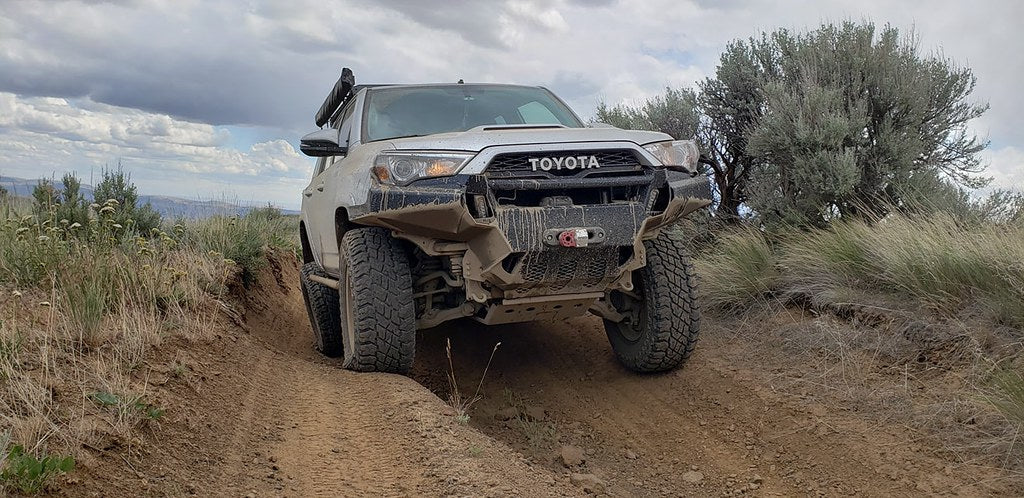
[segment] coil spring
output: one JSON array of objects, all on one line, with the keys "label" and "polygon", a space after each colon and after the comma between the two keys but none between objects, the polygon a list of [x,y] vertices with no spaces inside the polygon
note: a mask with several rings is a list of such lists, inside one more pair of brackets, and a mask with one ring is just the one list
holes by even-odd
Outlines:
[{"label": "coil spring", "polygon": [[451,255],[450,258],[450,270],[453,277],[457,280],[461,280],[463,276],[463,255]]}]

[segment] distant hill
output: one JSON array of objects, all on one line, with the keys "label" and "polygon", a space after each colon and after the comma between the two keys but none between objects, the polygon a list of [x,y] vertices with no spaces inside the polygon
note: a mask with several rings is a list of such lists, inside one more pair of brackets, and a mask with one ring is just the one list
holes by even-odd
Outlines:
[{"label": "distant hill", "polygon": [[[165,218],[201,218],[216,215],[241,215],[255,208],[267,206],[263,203],[244,203],[209,200],[193,200],[179,197],[167,196],[147,195],[139,194],[139,204],[150,203],[154,209],[161,213]],[[0,185],[8,190],[11,194],[21,196],[31,196],[33,189],[38,184],[38,179],[26,179],[0,176]],[[90,202],[93,198],[94,190],[92,186],[83,184],[81,188],[83,194]],[[280,209],[285,214],[299,214],[296,210]]]}]

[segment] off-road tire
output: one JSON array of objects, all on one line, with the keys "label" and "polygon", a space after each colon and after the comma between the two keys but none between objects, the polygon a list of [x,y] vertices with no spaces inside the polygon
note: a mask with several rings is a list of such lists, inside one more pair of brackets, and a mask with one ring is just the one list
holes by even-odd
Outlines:
[{"label": "off-road tire", "polygon": [[329,277],[315,261],[303,265],[300,274],[300,285],[308,316],[313,333],[316,349],[326,356],[333,357],[341,356],[343,348],[338,291],[308,278],[312,275],[324,277]]},{"label": "off-road tire", "polygon": [[663,372],[679,367],[689,358],[695,347],[700,327],[700,314],[695,275],[682,238],[666,229],[657,238],[645,242],[647,265],[633,273],[633,285],[642,293],[643,299],[639,307],[640,326],[633,328],[628,324],[605,320],[605,329],[614,352],[620,362],[631,370],[642,373]]},{"label": "off-road tire", "polygon": [[350,229],[343,237],[340,249],[341,258],[340,305],[344,346],[344,368],[364,372],[376,371],[405,374],[411,368],[415,353],[416,323],[411,274],[407,254],[400,241],[392,237],[388,230],[375,227]]}]

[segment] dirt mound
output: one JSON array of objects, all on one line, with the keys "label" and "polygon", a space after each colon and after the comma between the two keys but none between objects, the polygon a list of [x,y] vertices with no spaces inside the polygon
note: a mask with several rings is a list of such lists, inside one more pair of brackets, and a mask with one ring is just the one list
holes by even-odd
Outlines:
[{"label": "dirt mound", "polygon": [[[314,496],[533,496],[605,493],[615,496],[698,496],[747,493],[793,495],[901,495],[927,493],[987,494],[1007,493],[994,470],[956,463],[898,422],[880,423],[855,411],[841,411],[778,388],[791,372],[741,360],[746,352],[721,325],[708,321],[703,343],[684,370],[648,377],[628,372],[615,361],[597,318],[488,328],[468,321],[420,332],[413,378],[382,374],[354,374],[314,352],[298,284],[298,263],[289,258],[277,258],[227,311],[209,343],[166,342],[155,364],[177,364],[174,369],[153,368],[151,384],[168,403],[166,416],[148,443],[123,458],[100,454],[76,474],[67,494]],[[463,397],[473,395],[495,343],[501,343],[466,424],[441,400],[449,395],[447,345],[449,339]],[[811,318],[791,317],[791,323],[765,323],[764,327],[796,326]]]},{"label": "dirt mound", "polygon": [[407,377],[384,374],[357,374],[342,370],[337,362],[320,357],[313,352],[300,291],[297,287],[298,265],[291,259],[277,258],[227,314],[210,343],[166,343],[155,363],[178,361],[186,372],[157,374],[153,386],[165,392],[167,415],[149,442],[126,460],[103,454],[80,470],[64,493],[75,495],[146,495],[257,496],[410,496],[526,494],[539,496],[573,494],[579,490],[557,482],[548,472],[532,468],[507,446],[455,421],[453,411],[427,389]]}]

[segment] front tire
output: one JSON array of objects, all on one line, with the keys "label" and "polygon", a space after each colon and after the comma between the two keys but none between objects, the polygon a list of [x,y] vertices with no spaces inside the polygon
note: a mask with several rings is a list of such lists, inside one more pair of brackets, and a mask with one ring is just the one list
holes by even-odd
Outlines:
[{"label": "front tire", "polygon": [[311,279],[312,275],[323,277],[329,277],[315,261],[303,265],[300,274],[300,285],[310,323],[313,333],[316,349],[328,357],[336,357],[342,355],[342,339],[338,291]]},{"label": "front tire", "polygon": [[678,368],[689,358],[695,347],[700,327],[700,313],[694,272],[681,237],[664,230],[657,238],[645,242],[647,265],[633,273],[634,292],[627,294],[616,291],[612,293],[612,305],[627,318],[621,322],[604,320],[606,332],[614,352],[620,362],[632,371],[643,373],[662,372]]},{"label": "front tire", "polygon": [[348,230],[343,237],[340,249],[341,257],[341,275],[339,291],[344,348],[343,368],[365,372],[375,371],[405,374],[411,369],[415,353],[416,322],[412,288],[412,278],[406,253],[399,240],[393,238],[387,230],[375,227]]}]

